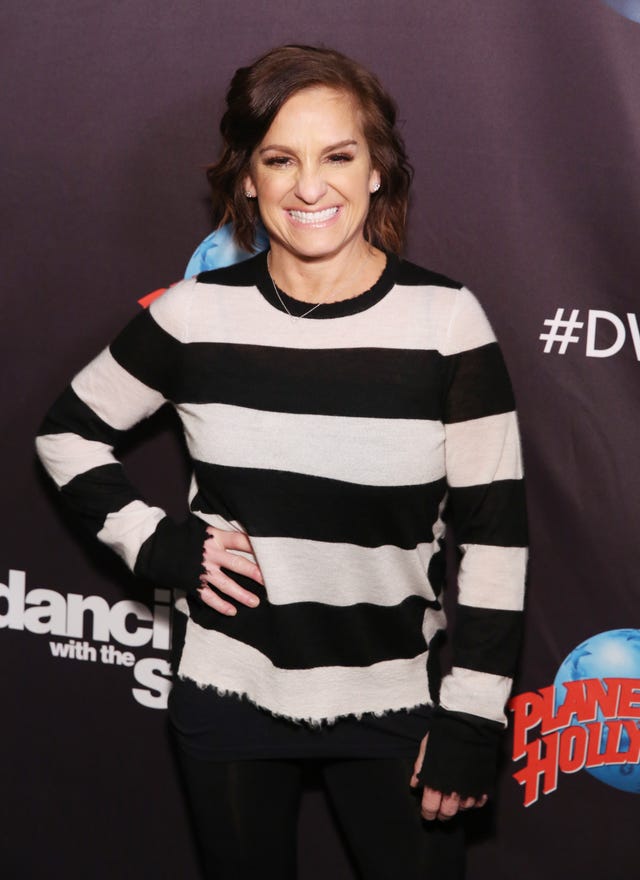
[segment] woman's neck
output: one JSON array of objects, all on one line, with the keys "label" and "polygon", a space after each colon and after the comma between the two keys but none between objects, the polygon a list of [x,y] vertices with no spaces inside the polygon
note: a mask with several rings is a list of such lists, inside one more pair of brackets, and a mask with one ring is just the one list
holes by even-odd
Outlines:
[{"label": "woman's neck", "polygon": [[326,303],[352,298],[371,288],[379,278],[384,268],[386,260],[385,254],[362,239],[350,247],[342,249],[339,253],[325,258],[302,258],[274,242],[268,255],[269,272],[275,284],[292,298],[311,303]]}]

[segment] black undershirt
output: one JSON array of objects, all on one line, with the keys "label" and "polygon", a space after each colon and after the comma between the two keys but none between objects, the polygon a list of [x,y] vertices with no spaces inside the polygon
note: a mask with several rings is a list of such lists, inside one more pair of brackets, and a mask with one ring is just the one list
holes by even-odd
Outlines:
[{"label": "black undershirt", "polygon": [[[358,718],[351,716],[313,726],[274,715],[239,696],[218,694],[211,686],[202,688],[193,681],[175,677],[169,701],[169,717],[179,748],[196,758],[218,761],[246,760],[268,758],[326,758],[349,757],[375,758],[392,757],[415,757],[421,741],[428,729],[432,711],[431,706],[425,705],[408,710],[392,711],[382,716],[367,713]],[[186,618],[177,613],[173,632],[174,662],[178,659],[182,651]]]}]

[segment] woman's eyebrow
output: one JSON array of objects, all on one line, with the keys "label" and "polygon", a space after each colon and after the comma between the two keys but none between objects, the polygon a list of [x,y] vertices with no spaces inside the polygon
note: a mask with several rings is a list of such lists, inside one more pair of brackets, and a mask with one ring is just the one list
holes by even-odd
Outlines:
[{"label": "woman's eyebrow", "polygon": [[[269,151],[277,151],[291,153],[295,153],[295,149],[284,145],[274,144],[270,144],[263,147],[258,150],[259,155]],[[359,142],[354,139],[345,139],[329,146],[323,149],[323,152],[329,152],[349,146],[357,146]]]},{"label": "woman's eyebrow", "polygon": [[358,141],[354,139],[347,139],[329,146],[322,152],[330,152],[341,149],[348,146],[358,146]]}]

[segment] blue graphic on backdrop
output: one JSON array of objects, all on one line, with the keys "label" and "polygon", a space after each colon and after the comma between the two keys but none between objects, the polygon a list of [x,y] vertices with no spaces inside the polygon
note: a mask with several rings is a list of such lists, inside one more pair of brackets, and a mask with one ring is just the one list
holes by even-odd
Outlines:
[{"label": "blue graphic on backdrop", "polygon": [[632,21],[640,23],[640,0],[603,0],[604,3],[625,17]]},{"label": "blue graphic on backdrop", "polygon": [[[231,224],[226,224],[208,235],[196,248],[187,265],[184,277],[188,279],[201,272],[229,266],[249,259],[255,255],[240,248],[234,240]],[[256,230],[255,241],[256,253],[266,250],[270,244],[267,235],[262,225],[258,223]],[[144,308],[149,307],[154,300],[165,293],[168,288],[159,288],[140,298],[137,302]]]},{"label": "blue graphic on backdrop", "polygon": [[[560,667],[554,681],[556,692],[556,707],[561,707],[565,699],[564,683],[593,679],[636,679],[640,685],[640,629],[619,629],[597,634],[579,645],[569,654]],[[585,767],[586,771],[599,780],[618,789],[634,793],[640,793],[640,763],[614,763],[599,767]],[[629,752],[631,744],[628,729],[620,729],[616,751],[620,753]],[[609,725],[603,725],[599,752],[608,751]],[[596,721],[604,722],[604,715],[599,707]],[[618,716],[615,720],[622,721],[625,716]],[[640,692],[636,702],[640,707]],[[574,719],[573,724],[580,723]]]},{"label": "blue graphic on backdrop", "polygon": [[[189,260],[185,272],[185,278],[189,278],[203,271],[229,266],[248,259],[255,255],[240,248],[236,243],[233,237],[231,224],[227,224],[208,235],[198,246]],[[263,227],[259,224],[256,230],[256,251],[264,251],[268,246],[268,237]]]}]

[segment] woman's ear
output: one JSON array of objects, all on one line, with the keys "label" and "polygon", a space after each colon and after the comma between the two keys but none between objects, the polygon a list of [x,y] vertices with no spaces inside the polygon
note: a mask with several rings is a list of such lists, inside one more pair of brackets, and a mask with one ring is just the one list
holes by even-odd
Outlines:
[{"label": "woman's ear", "polygon": [[250,175],[246,175],[243,181],[243,185],[244,193],[247,198],[255,198],[257,194],[253,181]]},{"label": "woman's ear", "polygon": [[370,175],[369,186],[369,190],[371,194],[375,193],[380,189],[381,183],[381,176],[379,171],[374,169]]}]

